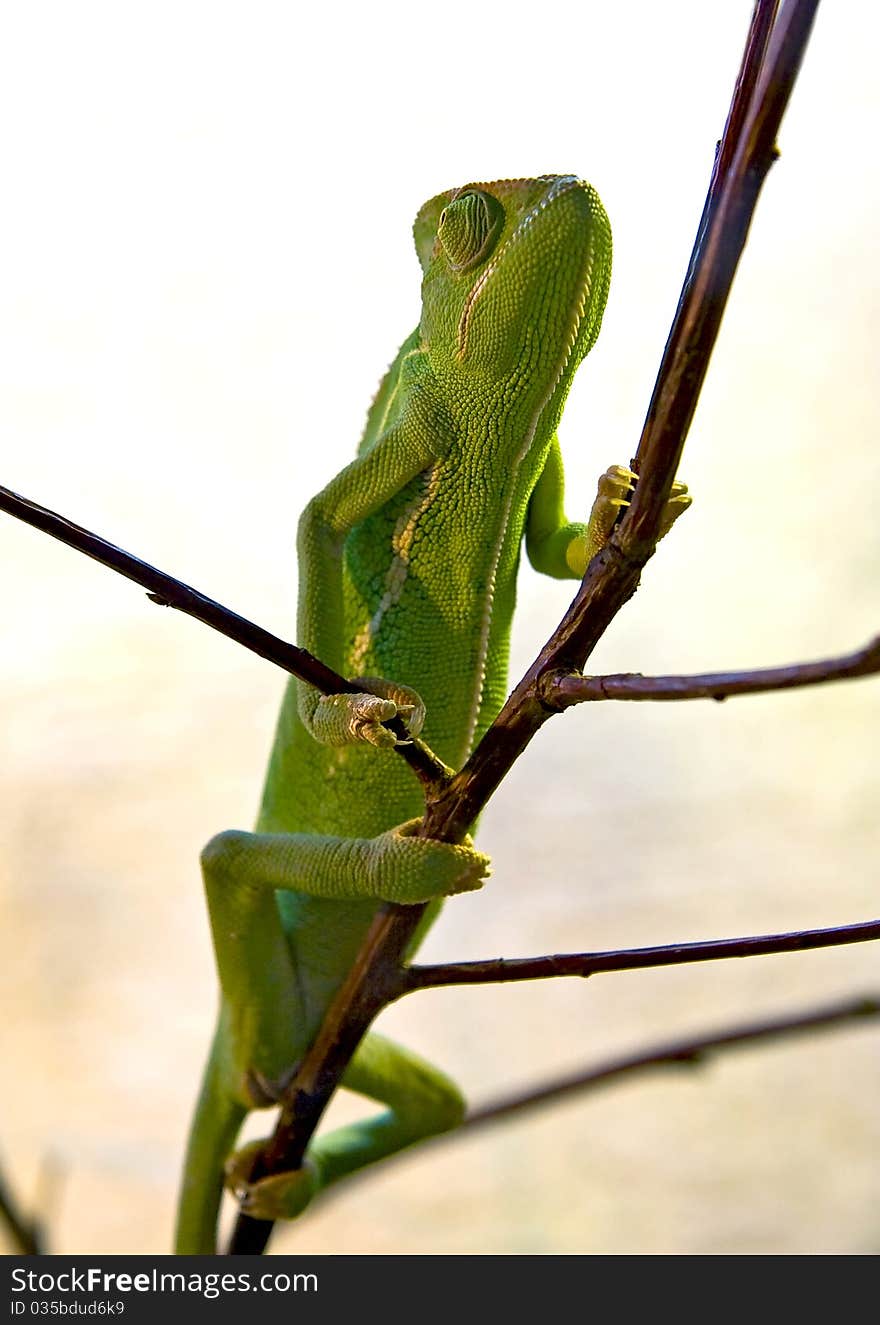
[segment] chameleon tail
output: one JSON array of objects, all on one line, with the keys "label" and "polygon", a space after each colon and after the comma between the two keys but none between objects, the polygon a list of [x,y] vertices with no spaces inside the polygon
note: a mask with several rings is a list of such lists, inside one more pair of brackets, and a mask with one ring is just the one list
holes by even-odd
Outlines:
[{"label": "chameleon tail", "polygon": [[245,1107],[230,1097],[222,1082],[216,1053],[212,1052],[206,1068],[199,1098],[192,1123],[184,1167],[175,1238],[175,1253],[179,1255],[192,1254],[213,1254],[216,1250],[216,1225],[223,1188],[223,1166],[232,1149],[247,1111]]}]

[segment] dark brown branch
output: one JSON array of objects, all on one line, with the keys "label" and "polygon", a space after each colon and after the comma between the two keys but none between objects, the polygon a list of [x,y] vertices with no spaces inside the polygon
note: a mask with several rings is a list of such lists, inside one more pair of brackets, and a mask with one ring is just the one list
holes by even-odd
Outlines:
[{"label": "dark brown branch", "polygon": [[[364,688],[353,684],[308,652],[280,638],[191,587],[66,518],[0,485],[0,509],[62,542],[147,589],[150,600],[162,606],[170,606],[198,620],[290,673],[311,684],[324,694],[355,693]],[[428,790],[443,784],[447,777],[445,767],[423,742],[411,738],[399,718],[387,724],[402,743],[396,748]]]},{"label": "dark brown branch", "polygon": [[[759,0],[702,219],[694,246],[688,276],[664,352],[633,466],[640,478],[632,503],[620,525],[621,550],[634,554],[647,540],[653,549],[658,523],[693,415],[763,182],[777,155],[776,135],[795,82],[819,0],[790,0],[778,17],[774,0]],[[743,97],[753,86],[747,109]]]},{"label": "dark brown branch", "polygon": [[400,995],[422,990],[448,986],[521,981],[572,976],[586,978],[594,974],[661,967],[707,961],[827,948],[880,939],[880,919],[851,925],[774,934],[588,953],[547,955],[531,958],[487,960],[412,966],[401,972]]},{"label": "dark brown branch", "polygon": [[18,1207],[2,1175],[0,1175],[0,1222],[4,1223],[10,1233],[14,1254],[23,1255],[39,1255],[45,1252],[42,1227],[37,1220],[25,1217]]},{"label": "dark brown branch", "polygon": [[845,1023],[880,1016],[880,996],[870,995],[865,997],[815,1009],[801,1014],[745,1024],[727,1030],[659,1045],[645,1051],[611,1060],[595,1068],[567,1075],[533,1090],[508,1096],[471,1112],[458,1129],[442,1135],[438,1140],[457,1138],[462,1132],[555,1102],[578,1091],[592,1089],[659,1068],[701,1065],[707,1056],[717,1051],[838,1027]]},{"label": "dark brown branch", "polygon": [[[591,562],[575,600],[553,636],[515,690],[463,769],[427,804],[422,834],[440,840],[459,842],[510,768],[551,713],[540,695],[539,681],[545,673],[580,670],[613,618],[638,587],[641,571],[656,547],[664,509],[763,179],[775,155],[774,140],[808,39],[817,0],[791,0],[769,38],[755,37],[776,7],[758,0],[758,12],[766,18],[752,25],[733,102],[742,101],[741,88],[757,87],[747,112],[730,115],[717,160],[732,162],[728,174],[712,178],[712,204],[705,207],[692,261],[659,372],[633,468],[640,476],[631,505],[606,547]],[[320,1034],[295,1077],[271,1145],[254,1171],[253,1177],[297,1166],[356,1045],[399,978],[401,958],[419,926],[425,907],[383,906],[365,939],[360,959],[332,1005]],[[271,1225],[239,1216],[230,1246],[231,1254],[262,1252],[271,1234]]]},{"label": "dark brown branch", "polygon": [[717,146],[714,166],[679,303],[676,319],[690,287],[693,272],[709,222],[716,212],[722,185],[730,174],[736,152],[742,139],[744,126],[755,92],[760,72],[766,58],[769,41],[777,15],[778,0],[758,0],[754,5],[743,55],[722,137]]},{"label": "dark brown branch", "polygon": [[548,704],[559,711],[584,702],[602,700],[651,701],[669,701],[706,698],[722,701],[731,696],[797,688],[880,673],[880,637],[876,637],[865,646],[849,654],[815,662],[746,671],[707,673],[688,676],[647,676],[637,673],[599,676],[557,675],[544,678],[541,693]]},{"label": "dark brown branch", "polygon": [[75,549],[147,589],[151,600],[163,606],[171,606],[210,626],[253,652],[314,685],[327,694],[353,692],[355,687],[312,655],[274,635],[183,583],[63,516],[0,485],[0,509]]},{"label": "dark brown branch", "polygon": [[[368,1028],[383,1007],[395,997],[408,946],[426,909],[424,905],[406,906],[390,905],[381,908],[341,989],[334,1000],[285,1097],[273,1137],[251,1171],[250,1180],[300,1167],[312,1136],[347,1065]],[[261,1254],[270,1239],[273,1223],[238,1215],[228,1249],[230,1255]]]}]

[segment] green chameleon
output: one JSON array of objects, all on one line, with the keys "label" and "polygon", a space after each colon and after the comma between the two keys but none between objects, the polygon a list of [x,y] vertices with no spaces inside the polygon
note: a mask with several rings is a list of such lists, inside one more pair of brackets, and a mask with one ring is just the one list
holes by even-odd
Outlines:
[{"label": "green chameleon", "polygon": [[[612,233],[596,191],[571,175],[466,185],[433,198],[417,214],[413,236],[423,272],[421,325],[403,343],[372,404],[356,459],[307,505],[299,523],[299,643],[336,670],[363,683],[363,693],[324,696],[304,682],[291,681],[282,708],[255,832],[225,831],[207,843],[202,863],[221,990],[219,1019],[186,1155],[177,1237],[179,1253],[211,1252],[224,1177],[249,1215],[267,1219],[296,1217],[316,1192],[354,1170],[461,1122],[465,1105],[454,1083],[424,1060],[373,1032],[362,1042],[343,1077],[343,1085],[385,1106],[385,1112],[315,1139],[300,1170],[248,1182],[253,1146],[228,1159],[246,1113],[274,1102],[282,1082],[310,1044],[381,902],[422,903],[481,886],[490,862],[468,841],[456,846],[413,837],[424,804],[416,779],[394,752],[395,736],[382,724],[399,714],[449,767],[460,767],[505,699],[508,646],[521,542],[536,570],[553,577],[580,578],[628,499],[636,475],[616,465],[603,475],[588,524],[569,523],[563,514],[563,470],[556,430],[574,373],[598,336],[610,279]],[[691,500],[678,483],[667,507],[664,532]]]}]

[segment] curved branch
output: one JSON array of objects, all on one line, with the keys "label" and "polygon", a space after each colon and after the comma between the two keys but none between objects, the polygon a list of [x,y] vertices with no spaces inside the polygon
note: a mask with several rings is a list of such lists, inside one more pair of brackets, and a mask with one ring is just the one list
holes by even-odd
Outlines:
[{"label": "curved branch", "polygon": [[544,678],[541,693],[547,704],[560,711],[577,704],[599,700],[666,701],[709,698],[720,702],[731,696],[791,689],[846,679],[853,679],[880,673],[880,635],[863,647],[848,654],[820,661],[762,669],[689,675],[646,676],[638,673],[592,676],[554,674]]},{"label": "curved branch", "polygon": [[560,954],[518,959],[497,959],[452,963],[413,965],[402,972],[400,994],[447,986],[511,982],[572,976],[586,978],[594,974],[661,967],[724,959],[812,950],[880,939],[880,919],[843,926],[747,937],[576,954]]}]

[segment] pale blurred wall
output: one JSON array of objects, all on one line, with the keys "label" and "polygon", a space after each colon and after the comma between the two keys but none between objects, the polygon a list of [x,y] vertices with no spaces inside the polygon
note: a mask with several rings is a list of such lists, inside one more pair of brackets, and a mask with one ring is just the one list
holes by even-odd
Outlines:
[{"label": "pale blurred wall", "polygon": [[[293,629],[293,521],[304,500],[349,459],[379,375],[418,314],[418,278],[409,221],[426,196],[469,179],[574,170],[597,184],[615,225],[616,268],[603,336],[579,379],[563,428],[573,513],[586,510],[598,470],[632,453],[679,287],[749,16],[748,3],[597,4],[459,5],[386,4],[339,13],[279,4],[35,4],[6,9],[0,35],[0,137],[4,190],[0,325],[1,481],[92,527],[284,635]],[[180,1151],[214,1009],[213,970],[196,866],[197,849],[217,829],[252,820],[281,676],[200,626],[152,607],[139,590],[15,522],[3,518],[0,811],[4,1099],[0,1148],[16,1189],[30,1200],[47,1155],[64,1171],[49,1210],[56,1251],[153,1251],[167,1248]],[[876,8],[868,3],[822,8],[682,467],[698,498],[594,660],[602,670],[674,671],[781,663],[850,649],[878,630],[877,184]],[[425,951],[434,959],[632,945],[847,922],[876,915],[879,683],[711,705],[587,707],[546,728],[484,816],[481,840],[496,862],[491,886],[450,906]],[[612,1090],[388,1168],[277,1240],[278,1248],[327,1251],[868,1252],[880,1247],[878,1034],[867,1026]],[[878,987],[876,949],[862,948],[541,985],[426,994],[395,1007],[382,1023],[446,1065],[477,1100],[620,1049]],[[514,665],[521,668],[554,624],[572,591],[524,572]]]}]

